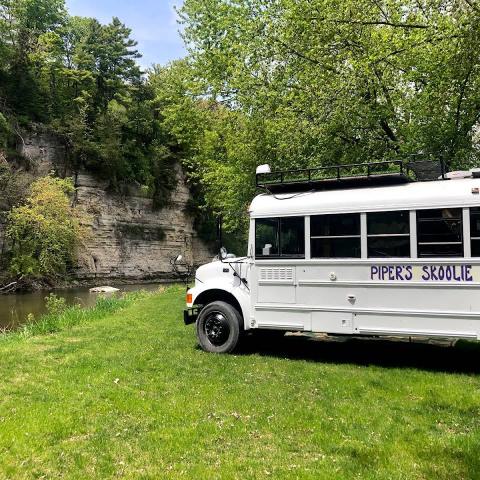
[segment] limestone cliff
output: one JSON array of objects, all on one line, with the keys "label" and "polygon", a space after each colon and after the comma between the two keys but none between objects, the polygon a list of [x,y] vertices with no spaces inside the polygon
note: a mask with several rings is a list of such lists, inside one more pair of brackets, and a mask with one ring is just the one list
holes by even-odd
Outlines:
[{"label": "limestone cliff", "polygon": [[199,239],[193,227],[193,219],[185,212],[190,193],[180,167],[177,168],[178,183],[169,206],[159,211],[153,209],[152,200],[144,196],[138,187],[131,186],[129,195],[125,196],[108,192],[108,182],[102,182],[87,172],[70,172],[67,166],[65,147],[59,139],[41,128],[37,127],[23,137],[23,141],[19,147],[19,153],[28,159],[35,176],[42,176],[54,171],[61,176],[73,176],[76,186],[75,205],[86,213],[85,217],[90,233],[85,244],[78,254],[78,261],[73,273],[78,278],[84,280],[171,280],[173,276],[170,259],[181,253],[189,263],[200,264],[209,261],[212,257],[212,253],[208,246]]},{"label": "limestone cliff", "polygon": [[100,182],[84,172],[76,175],[76,184],[77,190],[76,203],[87,215],[92,234],[85,247],[80,253],[76,273],[79,278],[158,279],[169,279],[172,275],[171,258],[181,254],[191,263],[199,264],[207,262],[212,256],[206,245],[198,238],[192,224],[192,220],[185,210],[190,195],[179,168],[178,174],[179,180],[169,207],[159,211],[152,211],[152,200],[143,197],[137,192],[124,197],[107,193],[106,183]]}]

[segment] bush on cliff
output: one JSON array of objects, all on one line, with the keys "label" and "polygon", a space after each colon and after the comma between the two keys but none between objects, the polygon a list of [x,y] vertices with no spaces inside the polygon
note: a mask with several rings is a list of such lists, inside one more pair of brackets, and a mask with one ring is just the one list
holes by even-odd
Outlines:
[{"label": "bush on cliff", "polygon": [[50,176],[37,180],[32,184],[30,193],[24,205],[13,208],[8,216],[7,237],[11,247],[10,269],[13,274],[27,278],[36,278],[51,279],[65,274],[68,268],[73,262],[76,250],[85,234],[82,228],[79,213],[71,207],[68,195],[73,193],[74,188],[70,179],[59,179]]}]

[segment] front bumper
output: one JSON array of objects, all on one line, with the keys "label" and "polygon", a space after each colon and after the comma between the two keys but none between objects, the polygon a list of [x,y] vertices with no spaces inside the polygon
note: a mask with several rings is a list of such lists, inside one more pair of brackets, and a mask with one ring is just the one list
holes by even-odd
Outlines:
[{"label": "front bumper", "polygon": [[197,319],[200,312],[200,309],[196,307],[191,307],[193,308],[188,308],[184,310],[184,321],[185,325],[189,325],[195,323]]}]

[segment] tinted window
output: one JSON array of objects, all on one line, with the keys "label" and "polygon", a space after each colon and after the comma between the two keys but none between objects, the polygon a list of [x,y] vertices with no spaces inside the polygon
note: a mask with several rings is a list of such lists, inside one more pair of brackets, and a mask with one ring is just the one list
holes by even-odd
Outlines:
[{"label": "tinted window", "polygon": [[331,215],[311,216],[311,233],[312,237],[319,236],[352,236],[360,235],[360,214],[341,214],[339,215]]},{"label": "tinted window", "polygon": [[312,258],[361,258],[361,245],[360,238],[347,238],[329,239],[312,239],[311,248],[311,254]]},{"label": "tinted window", "polygon": [[360,225],[360,214],[342,214],[340,215],[333,215],[311,216],[311,252],[312,258],[361,258]]},{"label": "tinted window", "polygon": [[368,235],[383,234],[410,234],[409,217],[409,211],[393,211],[391,212],[385,212],[371,213],[367,214],[367,229]]},{"label": "tinted window", "polygon": [[305,222],[304,217],[289,217],[285,218],[262,219],[256,220],[256,257],[262,258],[273,257],[292,257],[303,258],[305,253]]},{"label": "tinted window", "polygon": [[440,257],[444,256],[449,257],[463,257],[463,252],[462,209],[433,209],[427,210],[417,211],[417,227],[418,253],[419,257]]},{"label": "tinted window", "polygon": [[278,256],[279,252],[279,242],[278,219],[260,219],[256,221],[256,239],[255,243],[256,247],[256,256]]},{"label": "tinted window", "polygon": [[305,221],[304,217],[293,217],[291,218],[286,218],[280,219],[280,254],[283,256],[304,256],[305,250]]},{"label": "tinted window", "polygon": [[395,257],[410,257],[410,234],[409,211],[399,211],[397,212],[385,212],[371,213],[367,214],[367,228],[368,258]]},{"label": "tinted window", "polygon": [[471,247],[472,253],[471,251],[473,257],[480,257],[480,207],[470,208],[470,219],[471,241]]}]

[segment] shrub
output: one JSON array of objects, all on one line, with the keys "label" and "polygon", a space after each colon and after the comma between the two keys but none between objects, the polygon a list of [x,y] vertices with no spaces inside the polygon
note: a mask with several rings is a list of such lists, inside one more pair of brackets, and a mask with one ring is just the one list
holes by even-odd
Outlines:
[{"label": "shrub", "polygon": [[59,315],[64,312],[67,308],[67,304],[65,298],[56,296],[56,294],[52,293],[49,296],[45,297],[45,304],[47,311],[49,315]]},{"label": "shrub", "polygon": [[66,273],[68,266],[73,263],[77,247],[84,235],[78,212],[71,207],[68,195],[74,192],[73,181],[55,178],[50,176],[37,180],[32,184],[30,193],[24,205],[12,209],[8,217],[7,235],[11,248],[11,255],[10,268],[13,274],[30,278],[52,278]]}]

